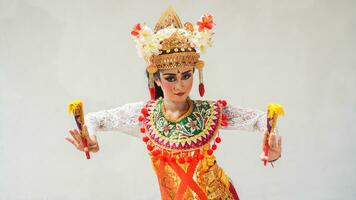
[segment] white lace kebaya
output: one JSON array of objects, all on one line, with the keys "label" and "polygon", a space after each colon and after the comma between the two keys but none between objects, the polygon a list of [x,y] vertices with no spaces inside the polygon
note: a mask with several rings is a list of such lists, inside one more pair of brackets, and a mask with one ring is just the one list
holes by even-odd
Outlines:
[{"label": "white lace kebaya", "polygon": [[[114,131],[121,132],[140,138],[142,137],[140,131],[139,132],[140,125],[137,119],[140,114],[140,110],[143,106],[145,102],[138,102],[134,103],[130,103],[111,109],[88,113],[85,117],[85,123],[88,129],[89,135],[95,135],[101,131]],[[228,125],[224,128],[227,130],[233,130],[256,131],[263,132],[266,127],[266,112],[258,110],[248,108],[236,107],[229,105],[225,108],[225,112],[227,115],[227,119]]]}]

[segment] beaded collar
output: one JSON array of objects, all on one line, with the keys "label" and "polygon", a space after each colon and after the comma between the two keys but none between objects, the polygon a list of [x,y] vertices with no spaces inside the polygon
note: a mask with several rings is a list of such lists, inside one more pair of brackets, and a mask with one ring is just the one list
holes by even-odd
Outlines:
[{"label": "beaded collar", "polygon": [[[211,101],[191,101],[190,108],[184,117],[177,121],[170,121],[163,115],[162,106],[163,98],[158,98],[160,99],[148,101],[141,110],[141,114],[138,118],[138,121],[142,124],[140,131],[143,135],[142,139],[146,144],[151,156],[160,157],[161,160],[169,160],[173,162],[178,159],[179,163],[191,162],[195,159],[201,160],[204,158],[204,154],[211,156],[217,148],[217,143],[221,143],[221,139],[219,135],[219,128],[227,126],[227,116],[223,111],[227,104],[225,100]],[[205,145],[209,147],[207,150],[203,150]],[[194,153],[197,149],[198,153]],[[194,158],[191,156],[194,154]]]},{"label": "beaded collar", "polygon": [[148,111],[148,117],[145,118],[144,122],[147,131],[146,134],[150,141],[156,146],[168,150],[190,151],[199,148],[210,141],[217,132],[220,126],[222,111],[220,104],[210,101],[191,101],[191,111],[188,110],[187,114],[182,118],[176,121],[171,121],[166,118],[162,108],[163,99],[161,98],[157,100],[148,102],[146,107]]}]

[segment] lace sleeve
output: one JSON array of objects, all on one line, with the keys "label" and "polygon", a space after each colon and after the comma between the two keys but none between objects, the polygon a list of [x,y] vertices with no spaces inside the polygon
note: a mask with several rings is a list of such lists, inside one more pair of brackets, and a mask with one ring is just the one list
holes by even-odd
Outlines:
[{"label": "lace sleeve", "polygon": [[144,103],[142,101],[137,103],[131,103],[123,105],[113,109],[108,110],[104,110],[96,112],[92,112],[85,115],[85,123],[88,129],[89,135],[96,135],[98,131],[118,131],[123,132],[132,136],[139,137],[140,139],[141,135],[139,129],[138,117],[140,113],[140,109],[143,107]]},{"label": "lace sleeve", "polygon": [[264,112],[257,110],[246,108],[234,107],[229,105],[225,108],[224,112],[227,114],[228,126],[224,129],[229,130],[238,130],[255,131],[265,132],[267,120],[266,117],[266,112]]}]

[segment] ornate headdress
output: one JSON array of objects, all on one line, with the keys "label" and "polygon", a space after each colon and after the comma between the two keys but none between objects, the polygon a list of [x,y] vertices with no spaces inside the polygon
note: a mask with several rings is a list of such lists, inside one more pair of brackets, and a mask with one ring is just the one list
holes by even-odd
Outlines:
[{"label": "ornate headdress", "polygon": [[203,96],[205,91],[203,82],[202,71],[204,64],[203,60],[199,60],[200,54],[204,52],[207,47],[211,47],[213,31],[212,30],[214,23],[211,15],[207,14],[203,15],[197,23],[195,29],[191,22],[186,22],[183,26],[179,18],[173,8],[169,7],[159,19],[155,27],[154,31],[146,25],[136,24],[131,32],[131,35],[136,44],[140,57],[143,57],[148,64],[147,71],[149,74],[149,86],[151,99],[155,99],[154,82],[153,74],[159,69],[171,69],[184,66],[193,66],[199,70],[199,90],[200,96]]}]

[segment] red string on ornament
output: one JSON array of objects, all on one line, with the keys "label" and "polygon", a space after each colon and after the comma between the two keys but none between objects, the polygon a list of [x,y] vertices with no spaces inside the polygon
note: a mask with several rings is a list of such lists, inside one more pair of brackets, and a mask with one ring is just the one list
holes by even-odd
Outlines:
[{"label": "red string on ornament", "polygon": [[153,87],[149,88],[150,95],[150,99],[153,100],[155,100],[155,89],[156,88]]},{"label": "red string on ornament", "polygon": [[203,97],[205,92],[204,84],[202,83],[200,83],[199,86],[199,93],[201,97]]}]

